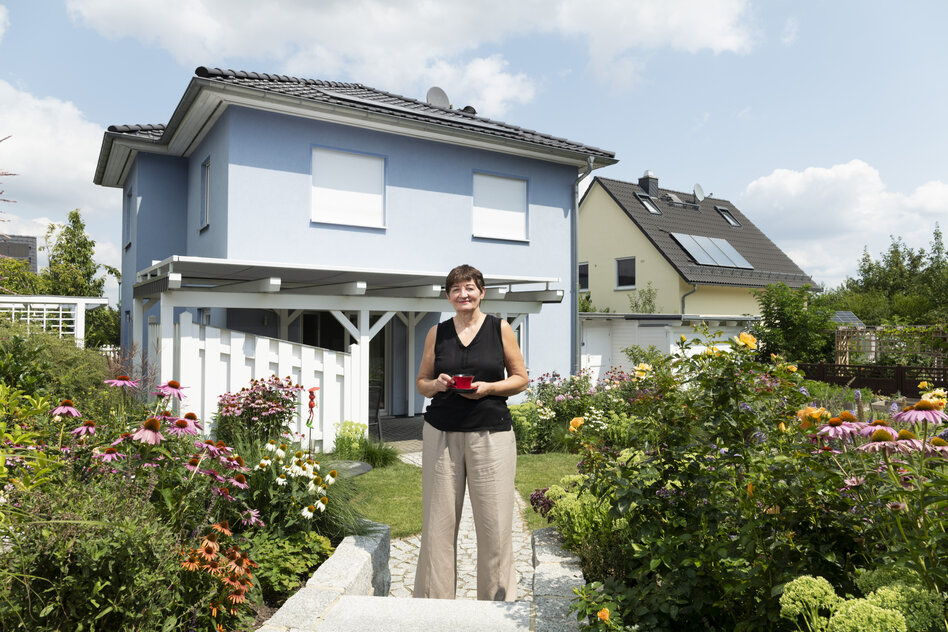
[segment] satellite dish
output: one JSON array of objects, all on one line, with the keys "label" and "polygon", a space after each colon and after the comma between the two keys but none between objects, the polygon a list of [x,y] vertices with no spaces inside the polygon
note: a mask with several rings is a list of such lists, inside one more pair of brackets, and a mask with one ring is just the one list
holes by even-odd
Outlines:
[{"label": "satellite dish", "polygon": [[696,203],[699,203],[705,199],[705,194],[700,184],[696,183],[694,186],[693,191]]},{"label": "satellite dish", "polygon": [[433,106],[446,109],[450,109],[450,102],[445,92],[440,87],[434,86],[427,91],[426,98],[427,103]]}]

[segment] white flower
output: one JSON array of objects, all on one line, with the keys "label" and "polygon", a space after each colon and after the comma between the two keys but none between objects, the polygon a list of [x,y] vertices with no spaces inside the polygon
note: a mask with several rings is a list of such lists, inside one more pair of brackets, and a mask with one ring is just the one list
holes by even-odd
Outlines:
[{"label": "white flower", "polygon": [[274,440],[270,440],[264,447],[267,451],[273,452],[277,450],[277,448],[276,444]]},{"label": "white flower", "polygon": [[329,500],[325,497],[321,497],[316,503],[315,508],[319,510],[320,512],[324,512],[326,508],[326,504]]},{"label": "white flower", "polygon": [[316,506],[311,505],[303,507],[301,512],[302,516],[308,519],[312,519],[315,511],[320,503],[318,501]]},{"label": "white flower", "polygon": [[333,470],[329,472],[329,473],[324,480],[325,480],[326,485],[332,485],[335,481],[335,475],[338,473],[334,470]]},{"label": "white flower", "polygon": [[308,493],[313,494],[317,493],[316,492],[318,488],[319,489],[315,483],[315,482],[311,480],[308,485],[307,488]]},{"label": "white flower", "polygon": [[285,451],[278,448],[275,452],[275,457],[278,459],[283,459],[285,456]]},{"label": "white flower", "polygon": [[275,481],[278,486],[282,486],[286,485],[288,481],[287,480],[286,476],[281,474],[281,475],[276,478]]}]

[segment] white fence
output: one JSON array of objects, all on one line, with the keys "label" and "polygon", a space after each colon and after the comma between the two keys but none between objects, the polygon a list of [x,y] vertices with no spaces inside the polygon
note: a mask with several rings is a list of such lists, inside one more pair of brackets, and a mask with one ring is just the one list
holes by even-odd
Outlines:
[{"label": "white fence", "polygon": [[[320,442],[324,451],[332,451],[337,424],[346,419],[354,419],[358,391],[355,376],[359,375],[357,345],[353,345],[350,354],[194,323],[190,312],[182,312],[175,326],[173,376],[160,376],[160,380],[176,379],[186,388],[181,412],[195,412],[209,431],[216,410],[218,397],[225,392],[235,392],[248,385],[252,379],[262,379],[274,374],[282,378],[288,376],[303,387],[299,404],[299,415],[292,425],[294,431],[303,434],[306,440]],[[307,389],[320,387],[316,394],[317,407],[311,429],[306,426],[309,411]],[[149,341],[156,341],[157,328],[149,327]],[[150,344],[150,352],[159,346]]]},{"label": "white fence", "polygon": [[32,296],[18,295],[1,295],[0,300],[0,314],[8,316],[13,321],[26,323],[29,332],[35,329],[56,334],[60,337],[71,336],[75,338],[77,346],[83,346],[85,335],[85,311],[89,308],[107,304],[107,299],[103,297],[69,297],[36,295]]}]

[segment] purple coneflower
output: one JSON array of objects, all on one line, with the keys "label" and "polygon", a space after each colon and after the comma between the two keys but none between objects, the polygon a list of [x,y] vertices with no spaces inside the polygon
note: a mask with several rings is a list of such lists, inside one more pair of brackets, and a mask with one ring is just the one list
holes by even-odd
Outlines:
[{"label": "purple coneflower", "polygon": [[116,446],[126,441],[131,439],[132,436],[131,433],[125,432],[120,435],[116,440],[112,442],[111,446]]},{"label": "purple coneflower", "polygon": [[158,444],[165,439],[160,432],[161,428],[161,421],[156,417],[149,417],[140,429],[131,435],[130,439],[153,445]]},{"label": "purple coneflower", "polygon": [[95,434],[96,429],[96,425],[94,421],[90,420],[86,420],[79,426],[70,432],[78,437],[86,435],[91,435]]},{"label": "purple coneflower", "polygon": [[848,440],[860,430],[861,426],[856,422],[843,420],[842,417],[833,417],[823,426],[816,433],[831,439],[837,439]]},{"label": "purple coneflower", "polygon": [[117,378],[104,381],[106,385],[115,387],[136,388],[139,386],[139,380],[135,380],[126,375],[119,375]]},{"label": "purple coneflower", "polygon": [[97,458],[104,462],[110,462],[121,458],[125,458],[125,455],[119,453],[115,448],[110,446],[106,448],[103,452],[93,455],[93,458]]},{"label": "purple coneflower", "polygon": [[900,448],[895,440],[897,436],[896,432],[890,428],[882,427],[873,427],[875,428],[872,432],[870,441],[858,447],[859,451],[874,453],[882,451],[889,453],[900,451]]},{"label": "purple coneflower", "polygon": [[196,414],[192,412],[189,412],[184,415],[184,419],[189,420],[193,425],[193,426],[199,430],[203,430],[201,423],[200,423]]},{"label": "purple coneflower", "polygon": [[263,521],[259,518],[260,514],[259,510],[253,509],[249,509],[241,515],[241,523],[246,526],[264,526]]},{"label": "purple coneflower", "polygon": [[153,394],[162,397],[174,397],[180,400],[183,400],[183,388],[188,388],[180,386],[180,383],[175,380],[169,380],[169,381],[158,386]]},{"label": "purple coneflower", "polygon": [[174,421],[169,424],[168,433],[179,437],[187,435],[197,435],[197,430],[191,422],[184,418],[175,418]]},{"label": "purple coneflower", "polygon": [[237,500],[230,493],[228,487],[220,486],[222,487],[212,487],[212,491],[216,494],[222,497],[226,500],[231,501]]},{"label": "purple coneflower", "polygon": [[937,408],[935,404],[929,400],[922,400],[913,406],[907,408],[893,417],[896,421],[914,424],[922,422],[927,422],[933,424],[940,424],[944,421],[948,420],[948,415]]},{"label": "purple coneflower", "polygon": [[238,473],[235,476],[228,479],[228,482],[241,489],[248,489],[248,484],[246,478],[243,474]]},{"label": "purple coneflower", "polygon": [[52,415],[62,415],[74,417],[81,417],[81,414],[74,408],[72,400],[68,399],[63,399],[58,407],[54,408],[50,413]]},{"label": "purple coneflower", "polygon": [[879,419],[863,426],[859,432],[860,435],[865,437],[872,436],[875,431],[881,429],[887,431],[893,438],[899,434],[895,430],[888,426],[886,421]]},{"label": "purple coneflower", "polygon": [[842,451],[835,449],[830,446],[823,445],[811,452],[815,455],[828,453],[833,454],[840,454]]}]

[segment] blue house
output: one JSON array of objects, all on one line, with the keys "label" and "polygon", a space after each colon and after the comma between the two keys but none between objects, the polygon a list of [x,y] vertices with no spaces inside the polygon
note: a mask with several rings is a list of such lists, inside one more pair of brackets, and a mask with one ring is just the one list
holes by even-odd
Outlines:
[{"label": "blue house", "polygon": [[[178,353],[190,344],[173,333],[183,323],[345,353],[354,341],[354,407],[344,412],[346,418],[366,420],[369,381],[378,385],[384,413],[418,414],[424,405],[413,384],[427,328],[449,315],[441,283],[451,267],[466,262],[484,271],[489,290],[484,310],[503,315],[516,327],[531,374],[577,370],[576,271],[577,181],[591,170],[617,162],[611,152],[477,116],[473,109],[415,100],[356,84],[199,67],[167,124],[111,126],[104,134],[94,182],[123,190],[123,247],[121,298],[123,346],[137,345],[154,361],[162,379],[179,378],[190,366]],[[276,367],[274,359],[246,360],[231,342],[230,373],[240,364]],[[241,387],[206,375],[196,388]],[[301,354],[276,345],[272,354]]]}]

